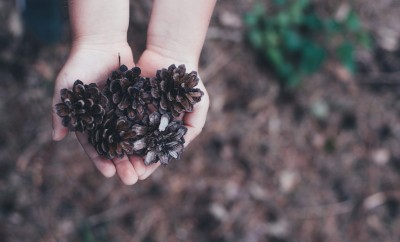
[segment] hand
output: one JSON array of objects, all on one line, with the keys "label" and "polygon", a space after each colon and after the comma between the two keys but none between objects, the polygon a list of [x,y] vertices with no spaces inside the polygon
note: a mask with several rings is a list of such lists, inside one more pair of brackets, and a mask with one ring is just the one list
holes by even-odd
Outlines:
[{"label": "hand", "polygon": [[[158,52],[147,49],[142,55],[138,61],[137,66],[141,68],[142,75],[146,77],[153,77],[158,69],[167,68],[172,64],[180,65],[181,64],[185,64],[187,72],[196,71],[198,70],[197,64],[190,61],[187,61],[182,58],[181,60],[176,59],[165,56],[162,52]],[[206,89],[203,83],[200,78],[200,83],[196,87],[201,89],[204,93],[204,94],[200,102],[194,105],[194,110],[190,113],[186,113],[183,117],[183,122],[187,129],[187,132],[185,136],[185,147],[197,136],[201,133],[202,130],[205,123],[208,110],[209,106],[209,97]],[[141,180],[146,178],[153,173],[160,164],[160,162],[158,162],[149,166],[148,166],[146,171],[139,176],[140,181]],[[139,161],[138,163],[145,167],[144,163],[142,158],[136,157],[131,157],[129,158],[135,162]]]},{"label": "hand", "polygon": [[[132,68],[134,65],[131,49],[128,44],[123,42],[119,44],[115,43],[111,44],[78,43],[73,46],[71,53],[66,63],[58,75],[55,86],[53,101],[53,140],[62,140],[68,133],[68,129],[62,125],[61,120],[55,112],[54,105],[60,102],[60,90],[63,88],[71,88],[75,80],[79,79],[85,83],[96,83],[103,85],[110,73],[119,67],[119,54],[121,58],[121,64],[125,64],[128,68]],[[126,156],[122,159],[113,159],[112,161],[98,155],[96,151],[92,145],[88,143],[88,139],[87,134],[76,132],[77,138],[88,155],[102,174],[107,177],[111,177],[117,172],[122,181],[126,184],[134,184],[138,179],[138,175],[134,167],[137,167],[137,162],[131,162]],[[142,173],[147,172],[141,170]]]}]

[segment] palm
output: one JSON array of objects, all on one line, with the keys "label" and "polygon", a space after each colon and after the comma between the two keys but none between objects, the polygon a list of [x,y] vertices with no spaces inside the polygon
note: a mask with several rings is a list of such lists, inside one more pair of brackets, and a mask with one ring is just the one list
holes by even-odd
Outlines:
[{"label": "palm", "polygon": [[129,47],[119,48],[124,52],[120,54],[117,50],[107,49],[102,50],[90,49],[80,49],[74,50],[70,57],[58,76],[56,84],[56,92],[62,88],[70,88],[76,79],[80,79],[85,83],[92,83],[90,82],[101,84],[105,81],[110,72],[118,67],[119,55],[124,56],[122,60],[126,59],[126,65],[133,65],[133,60],[131,51]]},{"label": "palm", "polygon": [[[53,101],[53,106],[60,101],[60,95],[59,91],[63,88],[71,88],[75,80],[79,79],[85,83],[96,83],[101,86],[103,85],[109,74],[118,67],[120,58],[121,62],[129,67],[133,67],[134,64],[131,49],[127,44],[122,44],[124,45],[103,48],[101,47],[91,48],[83,46],[75,47],[72,52],[67,62],[59,73],[56,83]],[[105,176],[109,177],[114,175],[116,171],[116,166],[113,161],[100,157],[92,146],[88,142],[87,135],[82,133],[77,132],[76,135],[79,141],[88,155],[93,161],[96,166]],[[68,131],[67,128],[63,127],[58,116],[53,113],[54,137],[56,140],[60,140],[67,135]]]},{"label": "palm", "polygon": [[[187,134],[185,136],[186,141],[185,146],[187,146],[201,131],[204,125],[206,118],[208,110],[209,104],[209,97],[204,85],[201,80],[197,86],[204,92],[204,95],[199,103],[196,104],[193,112],[185,114],[183,118],[184,125],[188,128]],[[141,69],[144,76],[154,76],[157,70],[163,68],[167,68],[169,65],[174,64],[178,65],[181,64],[185,64],[187,71],[197,71],[197,65],[190,62],[182,63],[182,61],[163,56],[152,51],[146,50],[143,54],[139,60],[137,64]]]}]

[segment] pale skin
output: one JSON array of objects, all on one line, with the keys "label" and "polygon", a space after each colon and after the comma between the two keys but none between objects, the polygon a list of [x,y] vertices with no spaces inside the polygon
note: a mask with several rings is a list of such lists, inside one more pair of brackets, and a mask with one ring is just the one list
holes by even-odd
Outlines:
[{"label": "pale skin", "polygon": [[[118,0],[114,1],[104,0],[69,0],[69,7],[73,39],[72,46],[69,57],[56,79],[53,101],[53,106],[60,101],[59,90],[63,88],[71,88],[75,80],[79,79],[86,83],[96,82],[102,84],[109,74],[119,66],[118,55],[121,59],[121,63],[131,68],[135,66],[140,67],[144,76],[153,76],[156,70],[167,67],[172,64],[185,64],[187,71],[198,71],[198,62],[211,16],[216,0],[154,0],[152,13],[148,29],[146,49],[137,62],[133,60],[132,51],[127,42],[127,33],[129,22],[129,0]],[[76,132],[77,138],[87,154],[101,173],[108,178],[117,174],[125,185],[133,185],[139,180],[145,179],[153,173],[160,164],[158,162],[149,166],[145,166],[142,157],[132,156],[109,160],[100,156],[88,142],[85,134]],[[183,122],[188,129],[185,139],[187,145],[200,133],[204,125],[209,105],[209,97],[201,80],[198,86],[204,93],[201,102],[195,105],[194,112],[183,115]],[[57,141],[62,140],[68,133],[68,129],[62,126],[60,118],[53,111],[53,139]]]}]

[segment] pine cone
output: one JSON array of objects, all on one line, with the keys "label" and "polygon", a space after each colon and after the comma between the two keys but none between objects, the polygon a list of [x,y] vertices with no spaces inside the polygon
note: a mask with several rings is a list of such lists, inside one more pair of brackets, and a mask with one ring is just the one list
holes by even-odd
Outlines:
[{"label": "pine cone", "polygon": [[159,100],[159,107],[161,112],[171,112],[174,117],[178,117],[181,112],[193,112],[193,105],[200,101],[204,93],[199,89],[193,87],[197,86],[199,79],[196,72],[186,73],[185,65],[180,65],[177,69],[175,65],[171,65],[168,69],[162,69],[157,72],[156,76],[150,80],[151,92],[153,98]]},{"label": "pine cone", "polygon": [[183,137],[187,131],[187,128],[183,125],[181,121],[174,121],[169,113],[161,114],[158,112],[154,112],[144,119],[144,125],[138,125],[147,130],[146,135],[133,143],[133,149],[136,154],[146,155],[144,162],[147,166],[160,160],[162,165],[167,165],[172,158],[179,159],[184,147],[183,145],[185,141]]},{"label": "pine cone", "polygon": [[63,89],[60,91],[62,103],[55,104],[56,112],[62,119],[62,124],[67,127],[72,131],[78,131],[82,132],[86,130],[90,130],[94,129],[96,125],[100,124],[103,120],[103,117],[105,113],[104,109],[107,104],[107,98],[101,94],[99,89],[95,83],[92,83],[88,85],[84,84],[81,80],[76,80],[73,86],[72,90],[67,89]]},{"label": "pine cone", "polygon": [[139,119],[143,117],[147,109],[147,105],[153,100],[150,94],[151,89],[148,80],[140,76],[141,71],[139,67],[135,67],[130,70],[125,66],[123,64],[118,71],[114,72],[111,77],[107,80],[107,84],[102,93],[104,93],[110,101],[109,109],[116,109],[116,114],[120,117],[127,117],[131,120]]},{"label": "pine cone", "polygon": [[112,159],[116,157],[122,158],[126,154],[133,154],[133,142],[142,137],[146,132],[147,128],[143,126],[137,125],[133,125],[133,123],[124,117],[119,117],[113,112],[115,111],[110,111],[106,116],[104,122],[95,129],[89,132],[89,141],[95,148],[99,155],[105,156],[109,159]]}]

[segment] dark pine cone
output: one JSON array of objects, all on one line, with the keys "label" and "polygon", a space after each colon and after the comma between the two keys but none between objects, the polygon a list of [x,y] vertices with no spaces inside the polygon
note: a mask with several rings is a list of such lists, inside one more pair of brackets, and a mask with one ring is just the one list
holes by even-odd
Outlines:
[{"label": "dark pine cone", "polygon": [[204,93],[199,89],[193,87],[197,86],[199,79],[196,72],[186,73],[185,65],[180,65],[177,69],[175,65],[171,65],[168,69],[162,69],[157,72],[156,76],[149,81],[152,88],[151,93],[153,97],[159,101],[159,107],[161,112],[171,112],[174,117],[178,117],[181,112],[193,112],[193,105],[200,101]]},{"label": "dark pine cone", "polygon": [[127,116],[130,120],[141,119],[147,110],[147,104],[153,101],[150,94],[151,88],[147,79],[140,77],[141,70],[137,66],[129,70],[126,66],[122,65],[118,71],[113,72],[112,76],[107,81],[106,87],[104,88],[103,92],[110,101],[109,110],[115,109],[118,116],[121,117]]},{"label": "dark pine cone", "polygon": [[185,141],[183,137],[187,131],[187,128],[183,125],[181,121],[173,121],[172,117],[169,113],[161,114],[158,112],[154,112],[145,118],[142,129],[147,129],[146,135],[133,143],[133,148],[134,152],[140,155],[146,155],[144,162],[147,166],[160,160],[162,165],[167,165],[172,158],[179,159],[184,147],[183,145]]},{"label": "dark pine cone", "polygon": [[56,112],[62,119],[62,124],[67,127],[72,131],[78,131],[82,132],[86,130],[90,130],[94,129],[96,125],[100,124],[103,120],[103,117],[105,113],[105,107],[107,104],[107,99],[100,91],[96,84],[92,83],[88,85],[84,84],[80,80],[76,80],[73,86],[72,90],[67,89],[63,89],[60,91],[62,103],[55,104]]},{"label": "dark pine cone", "polygon": [[133,142],[137,140],[143,136],[146,131],[146,127],[141,126],[133,123],[124,117],[119,117],[115,115],[114,111],[110,111],[106,116],[104,122],[93,130],[89,132],[89,141],[95,148],[99,155],[105,156],[109,159],[112,159],[116,157],[122,158],[126,154],[133,154]]}]

